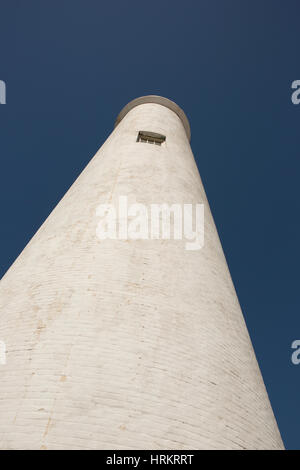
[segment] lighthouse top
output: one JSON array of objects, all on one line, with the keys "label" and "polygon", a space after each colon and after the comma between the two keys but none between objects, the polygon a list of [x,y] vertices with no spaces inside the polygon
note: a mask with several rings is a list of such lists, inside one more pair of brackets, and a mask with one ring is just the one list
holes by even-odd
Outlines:
[{"label": "lighthouse top", "polygon": [[133,109],[133,108],[142,104],[151,103],[159,104],[168,108],[174,112],[178,115],[182,122],[188,138],[190,141],[191,137],[191,131],[189,122],[184,112],[176,103],[172,101],[167,98],[155,95],[149,95],[147,96],[143,96],[135,99],[130,102],[122,109],[117,118],[115,123],[115,127],[117,126],[129,111]]}]

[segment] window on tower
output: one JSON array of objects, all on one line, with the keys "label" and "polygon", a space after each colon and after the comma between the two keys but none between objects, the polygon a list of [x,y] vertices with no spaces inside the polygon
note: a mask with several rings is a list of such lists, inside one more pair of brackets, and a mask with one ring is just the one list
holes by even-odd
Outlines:
[{"label": "window on tower", "polygon": [[150,143],[148,144],[160,145],[165,142],[166,138],[166,136],[157,133],[146,131],[141,131],[138,133],[137,142]]}]

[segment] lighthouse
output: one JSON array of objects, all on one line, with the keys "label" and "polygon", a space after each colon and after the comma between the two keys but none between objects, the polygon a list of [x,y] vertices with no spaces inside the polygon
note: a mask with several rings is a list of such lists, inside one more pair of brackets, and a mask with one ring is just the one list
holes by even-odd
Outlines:
[{"label": "lighthouse", "polygon": [[[0,340],[6,344],[6,361],[0,368],[0,449],[6,449],[268,449],[282,449],[283,445],[245,323],[190,145],[190,126],[186,115],[178,105],[164,97],[146,96],[134,100],[125,106],[117,118],[114,130],[0,282]],[[171,208],[164,221],[170,224],[164,235],[162,226],[153,236],[153,207]],[[197,227],[184,234],[186,218],[194,221],[197,207],[203,209],[204,218],[197,237]],[[134,206],[144,214],[143,230],[150,230],[149,236],[139,236],[137,214],[129,211]],[[192,209],[187,213],[171,211],[173,206]],[[127,201],[127,210],[120,215],[120,202]],[[186,248],[198,240],[194,248]]]}]

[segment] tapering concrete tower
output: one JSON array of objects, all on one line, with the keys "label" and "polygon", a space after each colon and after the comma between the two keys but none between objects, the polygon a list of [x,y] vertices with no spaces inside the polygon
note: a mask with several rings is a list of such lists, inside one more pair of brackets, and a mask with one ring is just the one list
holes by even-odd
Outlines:
[{"label": "tapering concrete tower", "polygon": [[[146,96],[129,103],[118,116],[116,128],[1,281],[0,288],[0,339],[7,345],[7,364],[0,367],[0,449],[282,449],[282,443],[228,269],[190,146],[190,128],[185,113],[174,103],[158,96]],[[204,241],[203,249],[187,250],[185,238],[134,239],[127,237],[102,239],[97,236],[99,225],[99,204],[117,206],[124,195],[129,203],[152,204],[205,204]]]}]

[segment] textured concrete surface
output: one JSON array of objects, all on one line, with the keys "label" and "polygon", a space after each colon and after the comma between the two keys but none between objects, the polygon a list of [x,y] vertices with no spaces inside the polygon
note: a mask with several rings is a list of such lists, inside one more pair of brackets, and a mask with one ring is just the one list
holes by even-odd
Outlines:
[{"label": "textured concrete surface", "polygon": [[[281,449],[282,443],[235,292],[205,194],[182,122],[175,112],[157,103],[146,103],[135,107],[128,112],[1,281],[0,286],[0,337],[7,345],[7,365],[0,368],[0,449]],[[119,195],[128,195],[130,201],[145,203],[205,203],[205,247],[198,251],[185,251],[185,240],[99,240],[96,236],[97,223],[96,209],[100,203],[117,202]],[[140,129],[167,135],[166,143],[161,146],[135,142]]]}]

